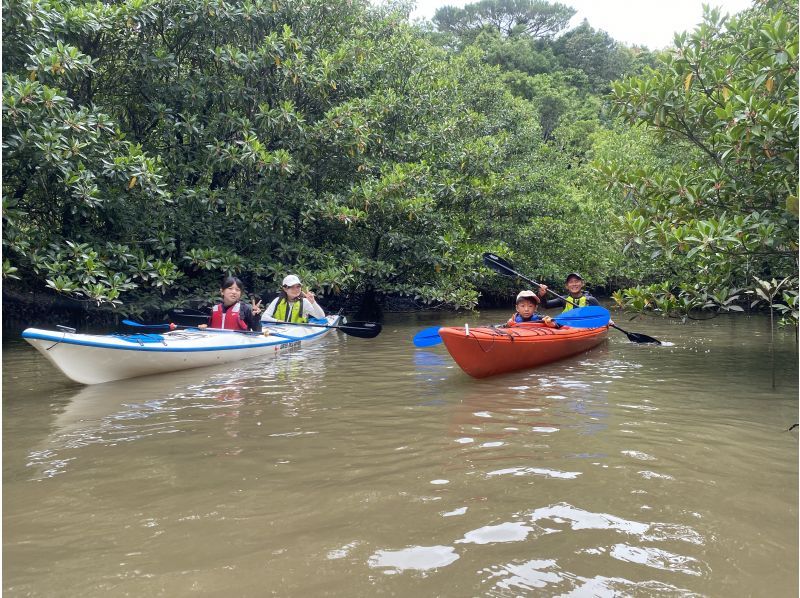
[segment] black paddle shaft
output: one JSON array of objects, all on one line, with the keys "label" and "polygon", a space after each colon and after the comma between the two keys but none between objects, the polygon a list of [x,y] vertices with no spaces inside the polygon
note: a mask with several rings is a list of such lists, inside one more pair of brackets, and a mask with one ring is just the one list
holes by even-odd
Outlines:
[{"label": "black paddle shaft", "polygon": [[[340,330],[344,333],[351,336],[368,339],[373,338],[379,335],[382,329],[381,324],[374,322],[360,322],[356,321],[338,325],[328,325],[309,323],[281,322],[267,322],[265,324],[299,326],[335,329]],[[208,316],[197,310],[186,308],[176,308],[169,311],[170,317],[180,321],[182,319],[194,320],[201,319],[207,320]],[[266,322],[262,321],[262,326]]]},{"label": "black paddle shaft", "polygon": [[[520,273],[516,271],[510,263],[493,253],[483,253],[483,260],[486,265],[492,269],[502,274],[516,276],[532,284],[541,289],[542,285]],[[548,288],[546,290],[556,297],[561,299],[566,302],[569,301],[576,307],[575,302],[562,296]]]}]

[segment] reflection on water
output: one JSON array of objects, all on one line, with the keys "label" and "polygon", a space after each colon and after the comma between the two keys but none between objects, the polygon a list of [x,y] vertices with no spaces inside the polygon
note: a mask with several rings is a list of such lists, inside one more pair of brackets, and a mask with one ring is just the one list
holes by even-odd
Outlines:
[{"label": "reflection on water", "polygon": [[4,595],[300,595],[585,596],[654,595],[797,595],[797,431],[785,432],[797,419],[797,353],[792,335],[779,335],[776,390],[771,389],[771,366],[753,358],[767,353],[762,319],[725,319],[683,327],[658,320],[627,326],[670,342],[660,347],[629,344],[619,336],[583,355],[537,369],[476,381],[457,369],[442,345],[421,350],[410,344],[415,331],[430,325],[486,322],[493,314],[444,317],[440,315],[387,321],[383,334],[370,341],[337,335],[276,359],[80,388],[58,377],[44,360],[26,346],[12,343],[4,352]]},{"label": "reflection on water", "polygon": [[[43,448],[30,450],[27,466],[37,473],[33,477],[50,477],[64,472],[81,454],[78,449],[91,445],[116,445],[158,435],[187,433],[187,423],[220,419],[225,436],[236,438],[239,434],[240,416],[244,410],[250,417],[262,415],[262,408],[248,409],[252,405],[260,404],[260,399],[250,397],[271,397],[271,402],[280,406],[284,417],[296,417],[304,405],[304,396],[319,385],[326,360],[331,353],[324,352],[308,355],[308,350],[285,353],[278,359],[265,362],[249,361],[233,369],[229,366],[200,370],[209,377],[198,381],[198,372],[181,372],[81,387],[76,391],[53,421],[50,435],[43,441]],[[242,448],[226,448],[226,455],[238,454]],[[291,392],[286,391],[291,383]]]},{"label": "reflection on water", "polygon": [[[484,526],[467,532],[462,538],[454,540],[453,544],[487,545],[517,542],[535,543],[538,538],[573,531],[597,530],[610,531],[639,544],[633,545],[618,542],[612,545],[581,548],[577,536],[570,543],[576,554],[591,556],[609,556],[620,561],[685,575],[700,576],[710,572],[705,564],[692,557],[678,554],[646,544],[662,541],[676,540],[699,545],[704,544],[703,538],[693,529],[678,525],[655,523],[645,524],[601,513],[593,513],[562,503],[519,515],[524,520]],[[644,589],[632,580],[610,579],[599,576],[589,579],[576,575],[565,574],[555,558],[493,567],[483,570],[489,575],[483,582],[493,584],[496,589],[530,589],[556,586],[558,592],[571,591],[583,591],[592,586],[601,595],[612,595],[615,588]],[[460,557],[456,546],[418,546],[397,550],[378,550],[369,560],[370,567],[383,569],[383,573],[397,573],[406,570],[426,571],[455,563]],[[661,585],[661,589],[679,590],[672,586]],[[658,586],[645,586],[651,589]]]},{"label": "reflection on water", "polygon": [[395,551],[380,550],[368,560],[368,565],[374,568],[387,567],[386,573],[397,573],[405,570],[426,571],[446,566],[456,561],[459,557],[450,546],[417,546]]}]

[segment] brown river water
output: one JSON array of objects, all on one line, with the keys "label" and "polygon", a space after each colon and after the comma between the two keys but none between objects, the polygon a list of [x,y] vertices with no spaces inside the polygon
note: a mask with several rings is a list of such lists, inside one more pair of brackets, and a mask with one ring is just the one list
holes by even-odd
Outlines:
[{"label": "brown river water", "polygon": [[503,321],[509,314],[488,310],[478,314],[390,315],[381,335],[371,341],[335,333],[316,344],[276,358],[85,387],[68,381],[22,340],[3,337],[3,593],[4,597],[285,596],[798,596],[798,429],[788,430],[798,419],[798,352],[793,330],[776,332],[772,361],[768,318],[740,316],[684,324],[651,318],[630,322],[616,315],[622,327],[667,341],[664,346],[636,345],[614,330],[607,343],[583,355],[535,369],[482,380],[471,379],[454,364],[443,346],[415,349],[411,340],[417,330],[438,323],[456,325]]}]

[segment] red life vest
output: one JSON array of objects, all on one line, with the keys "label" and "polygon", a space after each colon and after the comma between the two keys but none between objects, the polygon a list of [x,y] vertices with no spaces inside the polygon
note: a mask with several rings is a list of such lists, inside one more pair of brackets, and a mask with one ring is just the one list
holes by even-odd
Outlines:
[{"label": "red life vest", "polygon": [[211,327],[221,329],[244,330],[250,329],[247,323],[240,319],[239,314],[241,306],[241,302],[237,302],[234,306],[230,307],[227,311],[224,311],[222,304],[217,304],[212,308],[211,321]]}]

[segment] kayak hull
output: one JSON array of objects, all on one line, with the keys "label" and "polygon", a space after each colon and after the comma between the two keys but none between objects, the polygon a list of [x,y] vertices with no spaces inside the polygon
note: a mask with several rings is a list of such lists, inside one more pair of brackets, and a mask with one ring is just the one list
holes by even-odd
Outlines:
[{"label": "kayak hull", "polygon": [[566,326],[560,329],[548,328],[541,324],[533,324],[506,328],[484,327],[442,327],[439,333],[448,351],[461,369],[471,376],[481,378],[514,371],[536,367],[582,353],[602,343],[607,337],[608,327],[592,328],[575,328]]},{"label": "kayak hull", "polygon": [[[27,328],[21,336],[71,380],[83,384],[96,384],[129,378],[222,364],[261,357],[266,358],[273,357],[282,352],[318,340],[330,332],[333,328],[280,325],[269,325],[270,335],[232,331],[216,332],[191,329],[168,332],[161,334],[129,334],[95,335]],[[340,316],[328,316],[328,325],[340,324]]]}]

